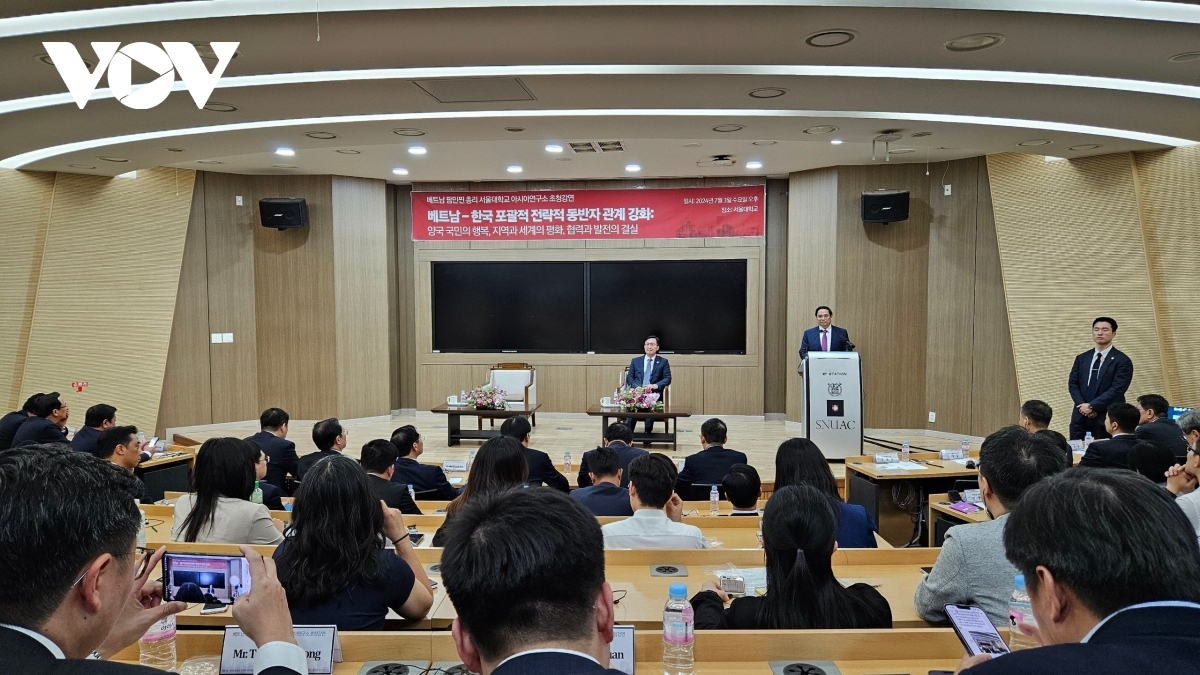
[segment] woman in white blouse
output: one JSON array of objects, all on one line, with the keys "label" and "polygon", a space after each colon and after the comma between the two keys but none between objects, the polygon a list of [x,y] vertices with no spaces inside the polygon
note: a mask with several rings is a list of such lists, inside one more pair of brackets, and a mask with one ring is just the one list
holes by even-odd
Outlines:
[{"label": "woman in white blouse", "polygon": [[255,467],[258,451],[245,441],[234,438],[214,438],[205,442],[198,452],[192,479],[192,492],[179,498],[176,502],[171,536],[173,541],[262,545],[278,544],[283,541],[282,522],[273,520],[266,506],[248,501],[255,486]]}]

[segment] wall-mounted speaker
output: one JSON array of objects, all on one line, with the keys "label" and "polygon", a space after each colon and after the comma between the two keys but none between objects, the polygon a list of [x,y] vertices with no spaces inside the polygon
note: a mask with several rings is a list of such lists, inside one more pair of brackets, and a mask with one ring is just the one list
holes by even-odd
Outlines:
[{"label": "wall-mounted speaker", "polygon": [[282,230],[302,227],[308,225],[308,213],[305,199],[297,198],[266,198],[259,201],[260,215],[263,227]]},{"label": "wall-mounted speaker", "polygon": [[909,192],[905,190],[874,190],[876,191],[863,192],[861,196],[861,203],[862,221],[867,222],[896,222],[908,220],[909,214]]}]

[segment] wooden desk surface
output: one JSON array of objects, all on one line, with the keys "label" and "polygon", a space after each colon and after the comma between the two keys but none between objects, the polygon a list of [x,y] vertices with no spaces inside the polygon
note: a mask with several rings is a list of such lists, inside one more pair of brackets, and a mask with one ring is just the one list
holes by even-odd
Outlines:
[{"label": "wooden desk surface", "polygon": [[935,512],[963,523],[976,523],[987,522],[992,519],[985,509],[980,510],[967,514],[952,509],[948,494],[943,493],[928,495],[928,505],[929,509],[928,522],[930,523],[928,541],[930,547],[934,546],[936,532],[933,526]]},{"label": "wooden desk surface", "polygon": [[528,407],[523,404],[509,404],[508,409],[479,410],[471,406],[453,406],[444,403],[434,407],[429,411],[438,414],[471,416],[487,418],[501,418],[530,415],[540,409],[541,404],[534,404]]},{"label": "wooden desk surface", "polygon": [[175,445],[168,445],[166,453],[160,454],[150,459],[140,463],[137,468],[140,470],[152,469],[184,462],[194,465],[197,448],[187,446]]},{"label": "wooden desk surface", "polygon": [[870,456],[858,457],[846,457],[845,462],[846,471],[859,473],[877,480],[883,480],[962,477],[973,477],[978,475],[977,469],[966,467],[951,460],[940,460],[935,453],[914,453],[911,456],[913,460],[921,460],[930,464],[924,464],[922,469],[907,469],[895,470],[879,469]]},{"label": "wooden desk surface", "polygon": [[587,415],[595,417],[618,417],[631,418],[636,420],[647,419],[686,418],[691,416],[691,408],[676,406],[670,406],[661,411],[644,411],[630,412],[614,407],[604,407],[594,403],[587,410]]}]

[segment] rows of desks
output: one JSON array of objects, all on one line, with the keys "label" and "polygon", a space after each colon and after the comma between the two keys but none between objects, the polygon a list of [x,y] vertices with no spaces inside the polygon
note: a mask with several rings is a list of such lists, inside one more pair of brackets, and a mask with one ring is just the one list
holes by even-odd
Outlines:
[{"label": "rows of desks", "polygon": [[[945,493],[957,480],[977,480],[978,470],[973,466],[969,467],[954,460],[941,460],[935,452],[911,452],[912,468],[898,468],[893,464],[876,464],[871,456],[851,457],[845,458],[845,493],[847,502],[864,506],[877,524],[881,536],[894,546],[904,546],[913,538],[914,519],[923,517],[930,494]],[[912,486],[911,498],[914,504],[905,509],[897,505],[893,495],[895,486],[906,483]],[[968,459],[978,461],[978,451],[972,451]]]}]

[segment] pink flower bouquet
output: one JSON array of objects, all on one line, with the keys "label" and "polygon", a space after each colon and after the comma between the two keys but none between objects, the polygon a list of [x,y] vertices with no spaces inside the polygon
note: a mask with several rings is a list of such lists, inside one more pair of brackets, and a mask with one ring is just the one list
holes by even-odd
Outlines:
[{"label": "pink flower bouquet", "polygon": [[465,404],[473,406],[476,410],[503,410],[508,408],[505,397],[506,393],[503,389],[494,388],[490,385],[483,385],[467,392],[465,400]]},{"label": "pink flower bouquet", "polygon": [[658,392],[649,390],[643,387],[636,387],[632,388],[623,388],[614,403],[628,412],[661,411],[664,409],[664,404]]}]

